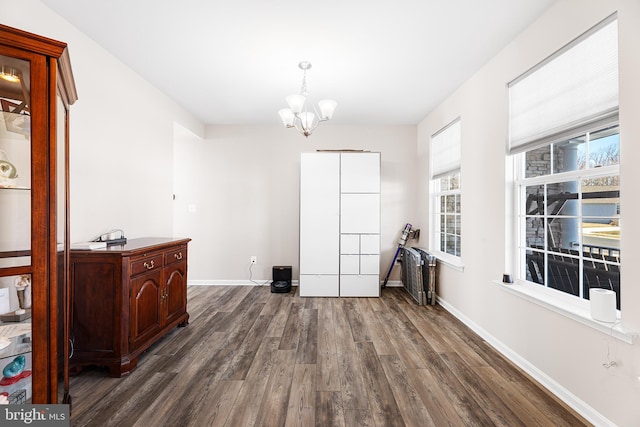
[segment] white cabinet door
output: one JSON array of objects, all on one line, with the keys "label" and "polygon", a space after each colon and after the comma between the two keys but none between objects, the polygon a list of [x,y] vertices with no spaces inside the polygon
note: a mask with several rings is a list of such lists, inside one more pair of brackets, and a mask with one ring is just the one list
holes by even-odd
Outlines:
[{"label": "white cabinet door", "polygon": [[341,153],[341,192],[346,193],[380,193],[380,153]]},{"label": "white cabinet door", "polygon": [[339,194],[339,182],[340,158],[338,153],[303,153],[301,157],[300,206],[300,274],[339,274],[339,247],[340,243],[339,224],[340,199]]},{"label": "white cabinet door", "polygon": [[380,194],[341,194],[341,212],[340,217],[342,233],[370,233],[375,234],[380,232]]},{"label": "white cabinet door", "polygon": [[380,271],[379,270],[379,255],[360,255],[360,274],[370,274],[379,275]]},{"label": "white cabinet door", "polygon": [[361,235],[360,249],[360,253],[365,254],[380,254],[380,238],[379,234],[372,234],[370,235]]},{"label": "white cabinet door", "polygon": [[301,297],[321,297],[328,296],[339,297],[339,275],[312,275],[300,274],[299,283],[299,293]]},{"label": "white cabinet door", "polygon": [[360,274],[360,255],[340,255],[340,274]]},{"label": "white cabinet door", "polygon": [[379,275],[344,275],[340,277],[340,296],[353,297],[378,297],[380,289],[379,282]]},{"label": "white cabinet door", "polygon": [[341,237],[340,254],[360,254],[360,236],[356,234],[342,234]]}]

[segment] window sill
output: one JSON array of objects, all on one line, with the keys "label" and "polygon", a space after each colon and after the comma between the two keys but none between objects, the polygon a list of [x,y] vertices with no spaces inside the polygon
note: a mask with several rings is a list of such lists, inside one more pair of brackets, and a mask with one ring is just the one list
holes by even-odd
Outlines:
[{"label": "window sill", "polygon": [[548,289],[521,281],[517,281],[511,284],[506,284],[499,281],[493,281],[497,284],[504,290],[559,314],[577,321],[584,325],[616,338],[629,344],[633,344],[634,340],[637,336],[636,332],[625,330],[621,324],[620,316],[619,312],[616,322],[612,323],[603,322],[592,319],[590,313],[590,306],[587,300],[581,301],[552,289]]},{"label": "window sill", "polygon": [[430,253],[430,254],[436,257],[439,262],[452,268],[463,273],[464,269],[464,265],[461,258],[439,251],[426,251]]}]

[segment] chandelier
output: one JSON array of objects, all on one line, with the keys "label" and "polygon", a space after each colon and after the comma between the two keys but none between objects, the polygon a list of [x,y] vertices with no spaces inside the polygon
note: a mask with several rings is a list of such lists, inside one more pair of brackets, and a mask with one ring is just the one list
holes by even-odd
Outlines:
[{"label": "chandelier", "polygon": [[294,128],[303,134],[308,137],[318,125],[321,122],[330,120],[337,105],[336,101],[328,99],[320,100],[318,104],[319,111],[314,105],[313,112],[309,112],[305,103],[308,94],[306,80],[306,74],[312,65],[306,61],[301,61],[298,66],[303,72],[302,86],[299,94],[290,95],[285,98],[289,108],[279,109],[279,114],[286,128]]}]

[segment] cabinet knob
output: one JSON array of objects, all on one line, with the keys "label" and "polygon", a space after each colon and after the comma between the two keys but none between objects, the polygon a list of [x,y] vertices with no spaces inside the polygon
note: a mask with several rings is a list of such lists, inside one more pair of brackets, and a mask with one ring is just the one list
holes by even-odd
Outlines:
[{"label": "cabinet knob", "polygon": [[145,267],[149,270],[154,268],[154,260],[150,260],[152,261],[149,263],[145,262],[143,263],[144,267]]},{"label": "cabinet knob", "polygon": [[183,256],[181,252],[174,254],[175,259],[178,260],[182,260],[183,258]]}]

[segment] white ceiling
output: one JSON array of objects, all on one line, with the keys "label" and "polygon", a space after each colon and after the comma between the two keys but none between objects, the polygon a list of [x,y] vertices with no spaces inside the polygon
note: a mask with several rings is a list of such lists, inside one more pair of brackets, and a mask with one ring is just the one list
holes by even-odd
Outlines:
[{"label": "white ceiling", "polygon": [[285,106],[284,96],[299,92],[302,74],[297,65],[302,59],[313,63],[307,79],[310,100],[332,98],[338,102],[333,122],[343,124],[415,124],[539,16],[555,0],[325,0],[312,2],[289,0],[41,0],[47,5],[207,124],[280,124],[277,110]]}]

